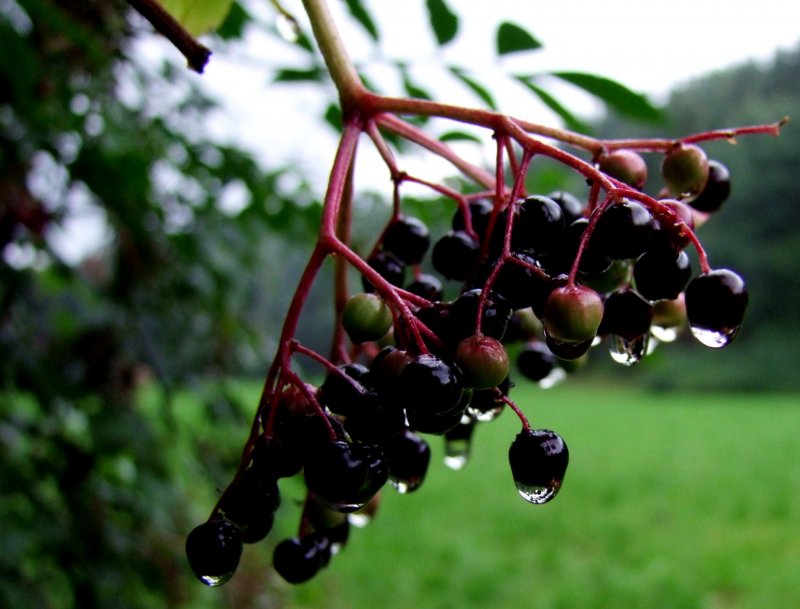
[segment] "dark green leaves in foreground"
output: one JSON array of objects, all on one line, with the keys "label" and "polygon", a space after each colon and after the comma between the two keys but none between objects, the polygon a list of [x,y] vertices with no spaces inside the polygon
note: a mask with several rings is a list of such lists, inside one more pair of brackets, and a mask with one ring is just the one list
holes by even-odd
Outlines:
[{"label": "dark green leaves in foreground", "polygon": [[511,22],[504,22],[499,25],[497,32],[497,55],[503,55],[512,53],[536,50],[544,46],[527,31],[521,27]]},{"label": "dark green leaves in foreground", "polygon": [[446,45],[454,39],[458,31],[459,25],[459,19],[457,15],[453,13],[444,0],[426,0],[426,6],[428,11],[430,24],[439,45],[440,46]]}]

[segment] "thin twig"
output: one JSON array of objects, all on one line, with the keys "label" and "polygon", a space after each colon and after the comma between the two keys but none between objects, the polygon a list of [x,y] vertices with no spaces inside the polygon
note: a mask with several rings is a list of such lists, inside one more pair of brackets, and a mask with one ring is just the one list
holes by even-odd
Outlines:
[{"label": "thin twig", "polygon": [[189,68],[199,73],[203,72],[212,51],[200,43],[173,17],[163,7],[157,0],[126,0],[129,4],[145,18],[159,32],[163,35],[186,57]]}]

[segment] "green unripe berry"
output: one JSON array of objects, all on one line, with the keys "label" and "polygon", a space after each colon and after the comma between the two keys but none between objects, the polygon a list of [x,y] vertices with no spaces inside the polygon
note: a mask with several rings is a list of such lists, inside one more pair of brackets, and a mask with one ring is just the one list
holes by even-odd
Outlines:
[{"label": "green unripe berry", "polygon": [[346,304],[342,313],[342,324],[346,332],[353,343],[359,343],[379,340],[388,332],[392,325],[393,320],[391,311],[381,297],[374,293],[360,293],[351,297]]},{"label": "green unripe berry", "polygon": [[696,197],[703,189],[708,179],[709,171],[709,163],[705,152],[699,147],[695,145],[680,145],[669,151],[665,156],[662,163],[662,175],[670,195],[676,197]]},{"label": "green unripe berry", "polygon": [[634,151],[622,149],[617,150],[601,155],[598,161],[598,168],[604,173],[638,190],[643,190],[647,180],[648,170],[645,162],[641,155]]},{"label": "green unripe berry", "polygon": [[509,370],[509,357],[503,345],[496,339],[481,335],[474,335],[461,340],[456,349],[455,361],[464,374],[465,386],[474,389],[487,389],[498,386],[507,377]]},{"label": "green unripe berry", "polygon": [[543,320],[546,332],[553,339],[562,343],[572,344],[581,343],[591,339],[596,335],[603,316],[604,306],[601,296],[595,291],[588,287],[577,285],[567,285],[555,289],[549,296],[545,304]]}]

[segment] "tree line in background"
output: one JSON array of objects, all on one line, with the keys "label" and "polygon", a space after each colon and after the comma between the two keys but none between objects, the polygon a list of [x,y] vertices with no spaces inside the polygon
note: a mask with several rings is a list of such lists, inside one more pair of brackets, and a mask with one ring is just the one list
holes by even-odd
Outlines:
[{"label": "tree line in background", "polygon": [[[202,595],[189,579],[183,556],[184,535],[210,500],[195,478],[225,480],[238,462],[238,449],[254,405],[241,401],[231,378],[264,373],[293,284],[319,224],[319,196],[290,165],[264,169],[248,151],[214,144],[197,128],[214,105],[171,63],[154,72],[129,56],[133,44],[146,28],[140,20],[128,20],[124,1],[0,1],[0,341],[3,357],[0,367],[0,518],[0,605],[11,607],[115,607],[202,606]],[[796,263],[800,250],[796,231],[798,132],[791,123],[779,140],[750,139],[733,154],[726,143],[708,149],[741,177],[719,220],[703,229],[703,237],[720,264],[740,269],[750,286],[752,304],[742,336],[723,354],[706,354],[694,343],[684,355],[645,365],[633,378],[674,388],[708,386],[729,389],[797,389]],[[746,66],[705,79],[675,93],[663,114],[680,134],[726,125],[775,121],[786,114],[800,117],[800,51],[781,54],[769,68]],[[77,264],[67,258],[52,236],[83,215],[101,220],[103,247]],[[237,3],[215,39],[221,47],[238,39],[254,18]],[[603,93],[611,108],[640,118],[657,116],[618,88]],[[333,310],[320,298],[318,314],[308,316],[302,341],[317,346]],[[615,137],[648,134],[650,123],[609,121],[595,129]],[[281,71],[278,81],[318,83],[320,95],[328,95],[322,72],[312,70]],[[532,89],[572,127],[583,123],[531,82]],[[440,206],[410,205],[433,226],[446,220]],[[491,93],[457,69],[454,74],[486,104],[493,103]],[[408,94],[425,94],[402,65],[399,69]],[[347,2],[357,20],[368,29],[371,21],[358,2]],[[543,189],[565,185],[561,175],[542,174]],[[365,196],[359,203],[388,214],[383,201]],[[313,55],[307,37],[284,43]],[[180,396],[188,389],[196,397],[189,408]],[[148,387],[150,399],[138,400],[140,388]],[[229,599],[243,607],[253,600]],[[664,123],[651,127],[664,136]]]}]

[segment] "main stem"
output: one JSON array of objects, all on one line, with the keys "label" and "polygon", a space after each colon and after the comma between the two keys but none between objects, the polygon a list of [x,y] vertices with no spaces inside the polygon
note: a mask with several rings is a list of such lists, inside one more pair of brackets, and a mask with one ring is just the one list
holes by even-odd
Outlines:
[{"label": "main stem", "polygon": [[360,78],[343,42],[325,0],[303,0],[303,4],[311,24],[312,30],[326,65],[339,94],[343,113],[359,108],[361,104],[361,100],[368,92]]}]

